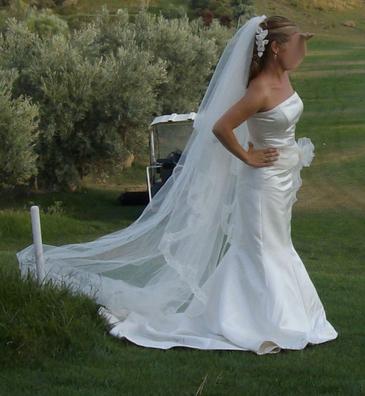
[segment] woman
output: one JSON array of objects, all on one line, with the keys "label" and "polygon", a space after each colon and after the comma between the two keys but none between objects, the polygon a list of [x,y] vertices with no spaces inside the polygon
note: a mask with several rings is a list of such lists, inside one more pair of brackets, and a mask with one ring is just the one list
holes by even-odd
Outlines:
[{"label": "woman", "polygon": [[[110,334],[147,347],[166,349],[176,346],[204,349],[231,349],[251,351],[257,354],[276,353],[283,349],[303,349],[306,345],[320,343],[337,338],[337,333],[327,319],[321,302],[300,258],[293,247],[290,235],[291,208],[301,183],[300,172],[302,166],[310,164],[313,156],[313,146],[307,137],[295,141],[295,126],[304,107],[297,92],[292,93],[287,71],[296,67],[305,53],[305,39],[313,35],[300,32],[297,26],[284,17],[263,15],[251,18],[236,33],[227,45],[217,65],[194,121],[194,130],[172,175],[154,197],[137,220],[128,227],[86,243],[57,246],[43,245],[45,253],[46,278],[65,282],[71,287],[93,296],[104,306],[98,311],[110,322]],[[16,253],[22,274],[36,273],[33,244]]]},{"label": "woman", "polygon": [[[233,106],[216,123],[213,130],[222,142],[233,154],[237,154],[246,163],[254,167],[269,166],[273,164],[270,160],[276,160],[278,156],[278,149],[253,150],[253,145],[249,143],[249,149],[247,154],[233,137],[232,130],[257,112],[272,108],[294,94],[289,78],[288,71],[295,69],[302,61],[306,52],[306,40],[313,37],[314,33],[302,33],[289,19],[279,16],[272,16],[259,25],[262,39],[262,51],[258,51],[258,45],[256,44],[250,69],[250,77],[248,83],[248,89],[245,95]],[[264,43],[264,37],[267,37]]]}]

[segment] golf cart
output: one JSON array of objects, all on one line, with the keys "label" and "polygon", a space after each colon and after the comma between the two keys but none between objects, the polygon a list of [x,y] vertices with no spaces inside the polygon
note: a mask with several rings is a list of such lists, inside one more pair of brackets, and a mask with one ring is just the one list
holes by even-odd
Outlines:
[{"label": "golf cart", "polygon": [[190,113],[180,114],[175,113],[167,115],[158,116],[154,118],[150,125],[149,145],[150,159],[150,163],[146,168],[147,191],[139,192],[125,192],[120,195],[119,200],[122,205],[140,205],[147,204],[163,185],[170,176],[180,157],[193,130],[193,122],[196,115],[195,111]]}]

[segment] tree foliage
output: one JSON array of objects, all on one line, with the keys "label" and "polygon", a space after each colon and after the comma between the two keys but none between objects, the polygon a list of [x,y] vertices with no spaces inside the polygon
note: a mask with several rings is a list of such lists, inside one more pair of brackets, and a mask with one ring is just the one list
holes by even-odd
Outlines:
[{"label": "tree foliage", "polygon": [[254,5],[253,0],[190,0],[190,7],[194,10],[196,15],[201,17],[206,25],[210,25],[214,18],[218,19],[222,25],[230,27],[236,24],[240,16],[250,16],[254,11]]},{"label": "tree foliage", "polygon": [[196,110],[209,77],[225,42],[231,34],[228,29],[213,24],[211,30],[198,19],[190,22],[187,17],[169,19],[142,11],[131,21],[127,11],[122,9],[114,16],[104,6],[92,22],[83,24],[76,30],[43,28],[50,25],[30,23],[50,15],[29,13],[24,19],[8,18],[0,36],[0,70],[15,70],[16,74],[9,85],[13,98],[27,97],[37,107],[39,114],[38,133],[33,145],[28,138],[23,140],[36,160],[25,175],[37,175],[38,186],[48,189],[75,189],[80,186],[82,178],[90,172],[112,166],[119,167],[130,154],[147,155],[148,143],[148,127],[154,115],[175,112],[188,112]]},{"label": "tree foliage", "polygon": [[36,161],[37,156],[33,148],[38,136],[38,108],[28,98],[21,96],[13,99],[12,92],[12,85],[17,75],[16,70],[0,71],[0,138],[1,142],[0,149],[0,188],[11,188],[16,185],[26,184],[30,177],[37,173]]}]

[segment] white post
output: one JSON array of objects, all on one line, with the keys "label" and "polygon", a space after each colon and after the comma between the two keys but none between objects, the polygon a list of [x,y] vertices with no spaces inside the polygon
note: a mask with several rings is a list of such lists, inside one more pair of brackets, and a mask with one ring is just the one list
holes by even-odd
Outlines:
[{"label": "white post", "polygon": [[36,264],[37,276],[38,281],[40,282],[44,279],[45,273],[43,250],[41,231],[40,219],[39,212],[39,207],[34,205],[35,206],[31,206],[31,218],[32,226],[33,242],[35,253]]}]

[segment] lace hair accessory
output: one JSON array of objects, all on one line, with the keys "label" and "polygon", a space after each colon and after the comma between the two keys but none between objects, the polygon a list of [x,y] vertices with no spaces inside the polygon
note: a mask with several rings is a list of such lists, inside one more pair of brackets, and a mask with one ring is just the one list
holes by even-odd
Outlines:
[{"label": "lace hair accessory", "polygon": [[268,29],[261,29],[263,28],[259,25],[256,31],[256,43],[258,51],[258,56],[261,58],[265,49],[265,45],[269,42],[269,40],[264,38],[268,35]]}]

